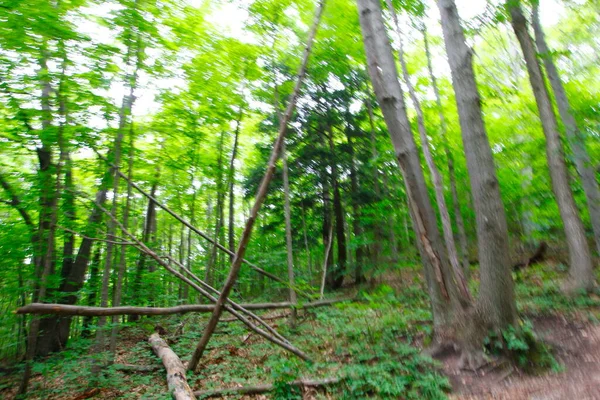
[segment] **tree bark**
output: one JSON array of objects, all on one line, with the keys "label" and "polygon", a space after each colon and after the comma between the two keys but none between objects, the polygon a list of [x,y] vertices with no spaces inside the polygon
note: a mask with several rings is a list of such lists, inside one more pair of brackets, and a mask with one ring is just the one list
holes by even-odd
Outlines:
[{"label": "tree bark", "polygon": [[[477,315],[484,323],[478,327],[474,325],[475,330],[471,332],[471,348],[475,351],[480,351],[481,342],[486,331],[485,326],[501,329],[517,323],[517,316],[513,284],[510,268],[508,234],[505,213],[501,199],[493,158],[482,116],[481,104],[472,64],[472,51],[467,47],[463,30],[454,0],[437,0],[441,16],[443,34],[452,77],[470,180],[476,219],[480,269],[480,283],[479,296],[476,307]],[[470,333],[465,329],[465,336]]]},{"label": "tree bark", "polygon": [[[359,187],[358,176],[356,166],[356,159],[352,133],[350,132],[349,127],[346,130],[346,134],[349,151],[351,159],[350,168],[351,198],[352,214],[353,214],[352,223],[352,232],[354,239],[356,248],[355,251],[355,264],[354,273],[355,283],[358,284],[363,283],[365,280],[363,269],[364,257],[365,256],[364,247],[361,242],[363,233],[361,222],[361,214],[359,198]],[[348,111],[347,116],[351,115]]]},{"label": "tree bark", "polygon": [[333,201],[337,247],[337,262],[335,268],[328,278],[330,284],[330,288],[335,290],[341,288],[345,276],[347,260],[347,255],[346,240],[344,218],[344,211],[340,192],[337,166],[337,162],[333,140],[333,128],[329,126],[327,135],[331,160],[331,178],[333,189]]},{"label": "tree bark", "polygon": [[[289,301],[292,303],[297,303],[297,296],[294,289],[295,283],[294,269],[293,248],[291,218],[291,212],[289,186],[289,181],[287,157],[285,142],[285,139],[282,143],[282,167],[284,191],[284,206],[286,242],[287,264],[289,288]],[[296,326],[296,310],[294,307],[290,315],[289,323],[292,328]]]},{"label": "tree bark", "polygon": [[186,379],[186,372],[185,367],[179,358],[171,349],[165,341],[160,337],[158,333],[153,333],[148,340],[154,352],[162,361],[167,373],[167,381],[170,393],[175,400],[194,400],[196,398]]},{"label": "tree bark", "polygon": [[539,19],[539,0],[533,2],[533,25],[537,47],[541,54],[552,90],[554,94],[559,114],[565,127],[566,136],[573,154],[575,165],[580,176],[586,199],[595,240],[597,252],[600,256],[600,190],[593,165],[585,145],[585,141],[573,115],[571,107],[557,68],[554,63],[552,54],[546,42],[545,35]]},{"label": "tree bark", "polygon": [[239,245],[226,280],[204,333],[193,354],[188,366],[188,370],[194,371],[219,321],[225,303],[237,279],[242,262],[256,218],[266,196],[269,185],[273,177],[287,128],[288,123],[292,116],[300,90],[301,85],[306,72],[308,61],[316,31],[319,24],[324,6],[323,0],[318,6],[303,57],[302,63],[293,93],[289,101],[288,106],[280,123],[278,136],[274,144],[266,172],[261,182],[249,217],[241,237]]},{"label": "tree bark", "polygon": [[453,272],[438,230],[436,219],[429,197],[415,142],[411,131],[392,50],[383,21],[381,6],[377,0],[358,0],[359,14],[371,81],[389,131],[400,169],[403,175],[414,225],[420,244],[421,256],[429,286],[429,292],[433,311],[434,329],[437,336],[463,312],[461,301],[469,301],[461,298],[459,290],[453,279]]},{"label": "tree bark", "polygon": [[557,201],[563,225],[569,252],[570,266],[569,270],[570,280],[567,290],[591,290],[594,285],[594,278],[590,251],[586,239],[584,227],[577,208],[570,186],[569,177],[557,122],[537,56],[533,40],[529,34],[527,21],[522,11],[519,0],[509,2],[509,7],[513,29],[521,47],[526,64],[531,86],[533,91],[546,140],[546,151],[553,190]]},{"label": "tree bark", "polygon": [[470,294],[465,280],[463,271],[459,263],[450,217],[444,194],[444,185],[442,177],[434,161],[428,136],[423,113],[417,94],[410,77],[405,59],[402,33],[399,25],[398,18],[391,0],[386,0],[387,6],[392,15],[398,38],[398,56],[402,71],[403,78],[408,88],[409,95],[411,99],[416,112],[418,130],[421,141],[421,145],[425,160],[431,175],[434,188],[435,196],[442,223],[443,236],[449,260],[454,271],[456,281],[462,291],[462,296],[466,298],[470,298]]},{"label": "tree bark", "polygon": [[453,204],[455,220],[457,228],[460,248],[461,252],[460,256],[460,260],[466,280],[468,280],[470,267],[469,263],[468,252],[467,237],[465,232],[464,223],[461,211],[456,182],[456,177],[454,163],[454,158],[448,143],[448,130],[436,77],[433,70],[427,32],[424,23],[423,28],[424,45],[426,54],[428,71],[432,84],[436,100],[436,104],[438,111],[444,151],[447,159],[448,172]]},{"label": "tree bark", "polygon": [[[272,384],[265,384],[263,385],[251,386],[222,389],[199,391],[193,392],[198,396],[204,398],[217,397],[221,397],[233,395],[248,395],[268,393],[274,390],[275,386]],[[340,382],[341,378],[327,378],[329,379],[317,380],[310,380],[302,379],[293,381],[287,384],[294,386],[301,387],[312,387],[312,388],[334,384]]]},{"label": "tree bark", "polygon": [[[237,157],[238,149],[239,136],[243,114],[243,107],[240,106],[239,114],[236,122],[236,126],[234,134],[234,141],[230,160],[228,181],[229,201],[228,226],[228,247],[232,254],[235,250],[235,195],[234,191],[235,185],[235,162]],[[230,255],[230,260],[232,260],[234,256]]]}]

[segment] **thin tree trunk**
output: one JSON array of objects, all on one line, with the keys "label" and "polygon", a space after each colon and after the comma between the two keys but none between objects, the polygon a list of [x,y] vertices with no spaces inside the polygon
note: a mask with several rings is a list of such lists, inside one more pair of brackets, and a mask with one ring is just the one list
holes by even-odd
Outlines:
[{"label": "thin tree trunk", "polygon": [[432,178],[435,196],[441,218],[443,235],[449,260],[456,276],[456,280],[460,287],[463,297],[470,298],[470,294],[466,284],[463,272],[459,263],[450,217],[444,194],[444,185],[442,177],[434,161],[425,124],[422,108],[415,89],[410,78],[405,59],[402,33],[394,7],[391,0],[386,0],[388,8],[392,15],[395,26],[399,44],[398,51],[398,55],[402,71],[403,78],[408,88],[408,92],[416,111],[418,128],[423,154]]},{"label": "thin tree trunk", "polygon": [[[361,212],[360,211],[358,179],[356,167],[356,161],[353,137],[348,127],[346,130],[346,134],[349,151],[351,159],[350,168],[351,198],[352,212],[353,216],[352,223],[352,232],[354,239],[356,248],[355,251],[355,264],[354,273],[355,283],[359,284],[365,281],[363,269],[364,255],[364,247],[361,242],[362,240]],[[347,113],[348,117],[351,114]]]},{"label": "thin tree trunk", "polygon": [[[235,185],[235,163],[238,151],[239,133],[240,133],[241,123],[243,116],[243,109],[241,106],[236,123],[236,126],[234,134],[234,141],[230,160],[228,181],[229,195],[228,231],[228,244],[229,250],[233,253],[235,250],[235,195],[234,191]],[[230,261],[234,257],[230,255]]]},{"label": "thin tree trunk", "polygon": [[[128,165],[128,170],[127,174],[128,178],[126,203],[123,212],[122,221],[123,225],[127,230],[129,227],[129,216],[131,205],[132,192],[133,188],[129,182],[132,178],[133,172],[133,162],[135,154],[134,142],[135,138],[133,126],[130,126],[129,136]],[[117,307],[121,305],[123,281],[126,269],[127,253],[127,245],[123,244],[120,251],[119,258],[118,267],[116,272],[117,278],[113,294],[113,307]],[[117,336],[119,331],[118,325],[118,318],[113,317],[112,322],[113,325],[111,331],[109,350],[110,355],[114,355],[116,351]]]},{"label": "thin tree trunk", "polygon": [[302,63],[294,90],[285,113],[280,123],[279,134],[273,146],[273,150],[268,164],[266,173],[262,180],[257,193],[254,204],[241,237],[241,239],[228,276],[215,306],[215,310],[212,315],[201,339],[196,348],[188,365],[188,370],[193,371],[195,370],[202,355],[217,325],[223,310],[223,307],[237,279],[242,262],[251,234],[253,226],[268,190],[269,185],[273,177],[289,121],[292,116],[300,90],[301,85],[305,74],[311,49],[318,25],[320,21],[324,5],[322,0],[317,7],[315,18],[309,36],[303,57]]},{"label": "thin tree trunk", "polygon": [[[376,134],[372,105],[368,98],[365,102],[369,118],[371,150],[373,173],[373,180],[376,202],[380,202],[382,199],[379,172],[379,154],[377,149]],[[375,221],[373,226],[374,240],[371,253],[371,261],[374,267],[377,267],[379,263],[379,259],[381,252],[381,244],[383,241],[383,234],[380,221]]]},{"label": "thin tree trunk", "polygon": [[225,194],[223,188],[223,161],[224,133],[222,131],[219,142],[219,152],[217,164],[217,185],[216,183],[217,200],[215,212],[215,223],[214,244],[211,251],[210,260],[207,269],[207,274],[205,278],[206,282],[210,285],[213,285],[216,281],[216,275],[218,263],[218,255],[216,243],[222,242],[220,239],[222,235],[223,225],[223,211]]},{"label": "thin tree trunk", "polygon": [[590,250],[587,244],[584,227],[577,208],[570,186],[569,177],[557,122],[537,56],[533,40],[529,34],[526,19],[522,12],[519,1],[515,0],[509,6],[513,28],[521,47],[526,63],[531,86],[535,97],[543,130],[546,137],[546,151],[553,189],[558,205],[563,224],[569,252],[570,268],[570,280],[568,290],[577,289],[590,290],[594,285],[594,280]]},{"label": "thin tree trunk", "polygon": [[[99,268],[101,260],[101,249],[100,245],[96,245],[96,248],[90,264],[90,277],[88,281],[89,293],[88,291],[87,304],[88,306],[92,307],[96,305],[96,297],[98,292],[99,274]],[[82,328],[82,332],[81,336],[86,338],[91,336],[91,328],[93,320],[92,316],[87,316],[83,319]]]},{"label": "thin tree trunk", "polygon": [[555,97],[558,110],[565,127],[566,136],[573,153],[575,165],[580,176],[586,199],[590,216],[590,220],[594,235],[597,252],[600,256],[600,190],[594,169],[588,152],[586,148],[584,139],[573,115],[569,101],[558,71],[553,60],[552,54],[546,42],[545,35],[539,19],[539,0],[533,2],[533,16],[532,23],[534,30],[537,47],[541,54],[550,83]]},{"label": "thin tree trunk", "polygon": [[[297,296],[294,288],[295,284],[294,269],[293,250],[291,218],[291,213],[288,170],[286,146],[285,145],[285,140],[283,140],[281,154],[282,152],[282,167],[284,191],[284,206],[286,241],[287,263],[289,287],[289,301],[294,304],[297,302]],[[296,310],[294,307],[290,315],[289,323],[292,328],[296,326]]]},{"label": "thin tree trunk", "polygon": [[466,280],[469,278],[469,266],[467,237],[465,232],[464,223],[462,216],[456,182],[456,177],[454,165],[454,158],[448,143],[448,130],[436,77],[433,71],[427,31],[423,23],[423,31],[424,43],[427,61],[427,66],[435,96],[437,105],[444,151],[447,159],[448,172],[453,204],[455,220],[457,228],[459,243],[461,252],[460,259]]},{"label": "thin tree trunk", "polygon": [[329,257],[330,257],[333,240],[333,225],[330,225],[329,231],[327,239],[324,243],[326,245],[322,271],[322,274],[319,294],[320,294],[319,300],[322,300],[324,296],[324,292],[325,288],[327,273],[328,275]]},{"label": "thin tree trunk", "polygon": [[347,253],[344,217],[344,211],[339,186],[337,164],[333,139],[333,129],[329,126],[327,135],[331,160],[331,177],[333,188],[333,200],[335,223],[338,256],[335,270],[331,272],[330,285],[332,289],[338,289],[342,286],[346,271]]}]

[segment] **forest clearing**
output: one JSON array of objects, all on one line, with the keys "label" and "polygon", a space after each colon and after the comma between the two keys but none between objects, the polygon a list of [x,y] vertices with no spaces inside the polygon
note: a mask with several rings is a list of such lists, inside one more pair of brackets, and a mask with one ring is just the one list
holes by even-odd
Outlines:
[{"label": "forest clearing", "polygon": [[0,358],[0,397],[20,399],[177,399],[225,398],[270,399],[600,399],[600,290],[597,285],[600,250],[600,41],[600,3],[596,0],[109,0],[8,0],[0,5]]}]

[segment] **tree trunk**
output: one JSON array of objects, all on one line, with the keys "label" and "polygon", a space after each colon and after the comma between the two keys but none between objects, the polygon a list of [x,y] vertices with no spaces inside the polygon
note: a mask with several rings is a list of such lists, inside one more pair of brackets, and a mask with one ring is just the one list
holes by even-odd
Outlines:
[{"label": "tree trunk", "polygon": [[[135,154],[135,149],[134,145],[135,137],[133,127],[131,125],[129,133],[128,168],[127,174],[129,179],[127,183],[127,194],[125,206],[123,211],[122,224],[127,230],[129,227],[129,215],[131,206],[132,190],[133,189],[130,182],[133,174],[133,162]],[[119,258],[118,267],[116,272],[117,276],[113,294],[113,307],[121,306],[123,280],[126,272],[127,250],[128,246],[124,244],[121,247]],[[119,329],[117,325],[119,319],[115,317],[112,320],[113,326],[111,330],[110,344],[109,349],[110,354],[115,354],[116,348],[117,337]]]},{"label": "tree trunk", "polygon": [[[289,290],[289,301],[294,304],[297,302],[297,296],[294,288],[295,284],[293,252],[292,230],[291,221],[291,209],[290,202],[288,166],[285,139],[282,143],[282,168],[284,191],[284,204],[285,224],[287,261]],[[293,307],[289,321],[291,328],[295,327],[296,321],[296,309]]]},{"label": "tree trunk", "polygon": [[448,260],[438,229],[435,215],[429,197],[415,142],[411,131],[390,42],[388,38],[383,19],[380,4],[377,0],[358,0],[360,21],[372,84],[387,125],[400,169],[403,175],[410,206],[415,230],[420,241],[421,256],[429,286],[429,292],[433,311],[434,329],[437,336],[464,312],[460,302],[469,300],[461,298],[458,287],[454,282],[452,268]]},{"label": "tree trunk", "polygon": [[310,31],[296,83],[287,107],[279,126],[279,133],[273,147],[267,168],[256,195],[255,201],[243,231],[237,251],[235,255],[228,275],[215,306],[214,311],[188,365],[188,370],[194,371],[212,336],[223,311],[223,307],[237,279],[256,218],[264,200],[275,171],[277,161],[280,155],[288,124],[293,114],[303,80],[306,73],[307,66],[317,28],[321,18],[325,3],[320,2],[317,8],[314,21]]},{"label": "tree trunk", "polygon": [[337,245],[337,261],[336,266],[328,278],[330,288],[335,290],[341,288],[345,276],[347,260],[347,255],[346,240],[344,218],[344,211],[339,186],[337,163],[333,139],[333,129],[329,126],[327,135],[331,160],[331,179],[333,187],[333,202],[335,222],[335,226]]},{"label": "tree trunk", "polygon": [[[241,123],[243,116],[243,109],[241,106],[239,113],[234,134],[234,141],[230,160],[228,181],[229,197],[228,229],[228,247],[232,254],[235,250],[235,195],[234,191],[235,185],[235,163],[238,151],[239,133],[240,133]],[[230,255],[230,260],[232,260],[234,256]]]},{"label": "tree trunk", "polygon": [[459,263],[450,217],[444,194],[444,185],[442,177],[434,161],[425,124],[422,108],[415,89],[412,83],[405,60],[402,34],[396,13],[391,0],[386,0],[388,8],[391,12],[396,29],[399,44],[398,51],[398,56],[402,71],[403,78],[408,88],[409,94],[416,112],[418,129],[421,142],[422,151],[432,178],[435,196],[442,223],[443,236],[449,260],[456,276],[456,280],[463,292],[462,294],[465,298],[469,298],[470,294],[466,284],[463,272]]},{"label": "tree trunk", "polygon": [[[443,34],[451,71],[469,174],[476,218],[480,268],[480,286],[477,307],[478,315],[487,325],[501,329],[516,323],[517,317],[513,284],[510,268],[508,236],[505,213],[501,199],[493,158],[482,116],[481,104],[472,64],[472,52],[467,46],[454,0],[438,0],[438,7],[441,15]],[[485,326],[480,326],[478,335],[472,343],[475,348],[481,345],[480,340],[485,333]]]},{"label": "tree trunk", "polygon": [[444,150],[447,160],[449,180],[451,191],[455,218],[458,234],[459,243],[461,252],[460,259],[466,280],[469,278],[469,263],[467,237],[465,231],[460,205],[456,183],[456,177],[454,165],[454,158],[448,143],[448,130],[445,118],[440,94],[435,75],[433,70],[427,32],[423,23],[423,31],[424,43],[427,61],[427,66],[435,96],[437,105]]},{"label": "tree trunk", "polygon": [[171,349],[165,341],[161,339],[158,333],[154,333],[149,337],[149,342],[154,352],[162,361],[167,373],[167,381],[170,393],[175,400],[194,400],[196,398],[186,379],[186,372],[185,367],[179,358]]},{"label": "tree trunk", "polygon": [[363,233],[361,223],[361,213],[360,208],[358,178],[357,174],[355,152],[352,134],[347,128],[346,133],[348,146],[351,159],[350,168],[351,198],[352,212],[353,216],[352,223],[352,232],[355,243],[355,261],[354,276],[356,284],[362,284],[365,280],[363,269],[364,257],[364,247],[361,242]]},{"label": "tree trunk", "polygon": [[553,189],[559,207],[569,251],[570,269],[570,280],[567,290],[578,289],[590,290],[594,285],[594,280],[590,250],[586,240],[584,227],[577,208],[570,186],[569,177],[557,122],[537,56],[533,40],[529,34],[526,19],[522,12],[519,1],[515,0],[509,4],[512,26],[519,42],[525,59],[528,73],[546,140],[546,151]]},{"label": "tree trunk", "polygon": [[544,32],[539,19],[539,5],[537,1],[533,1],[533,25],[537,47],[541,54],[556,102],[559,113],[565,127],[566,136],[573,154],[575,164],[581,179],[589,211],[591,224],[594,234],[597,252],[600,256],[600,191],[593,164],[591,162],[589,154],[586,148],[584,139],[573,115],[569,101],[558,71],[553,60],[552,54],[546,42]]},{"label": "tree trunk", "polygon": [[[96,305],[96,298],[98,291],[99,266],[101,261],[101,247],[97,244],[90,266],[90,277],[88,281],[88,285],[89,289],[87,301],[88,306],[92,307]],[[87,316],[83,319],[82,328],[82,332],[81,336],[86,338],[91,336],[91,328],[93,320],[93,316]]]},{"label": "tree trunk", "polygon": [[215,212],[215,223],[214,244],[212,248],[209,262],[207,268],[207,273],[204,280],[210,285],[214,285],[215,281],[218,263],[218,255],[216,243],[222,242],[220,239],[222,235],[223,227],[223,210],[225,193],[223,189],[223,161],[224,133],[222,131],[219,142],[219,153],[217,163],[217,182],[216,184],[217,200]]},{"label": "tree trunk", "polygon": [[[365,103],[368,112],[370,131],[371,153],[372,158],[371,160],[373,171],[373,180],[376,202],[380,202],[382,199],[379,175],[379,154],[377,149],[376,134],[372,105],[368,98]],[[372,245],[371,257],[370,258],[373,266],[377,267],[379,263],[379,259],[381,252],[381,244],[383,240],[382,224],[377,220],[372,226],[375,241]],[[366,95],[370,96],[370,93]]]}]

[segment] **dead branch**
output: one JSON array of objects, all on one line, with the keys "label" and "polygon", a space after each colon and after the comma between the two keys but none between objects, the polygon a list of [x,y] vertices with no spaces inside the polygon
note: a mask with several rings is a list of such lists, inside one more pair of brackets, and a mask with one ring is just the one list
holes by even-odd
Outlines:
[{"label": "dead branch", "polygon": [[158,333],[153,333],[148,340],[154,352],[162,361],[167,373],[167,381],[170,393],[175,400],[195,400],[196,398],[194,393],[188,384],[185,373],[186,371],[184,366],[180,359],[172,350],[164,340],[160,337]]},{"label": "dead branch", "polygon": [[[220,250],[233,257],[235,254],[205,233],[201,231],[172,210],[142,188],[120,171],[117,171],[121,178],[125,179],[135,189],[141,194],[153,202],[169,214],[178,221],[195,233],[217,247]],[[255,264],[243,258],[242,262],[246,264],[255,271],[273,280],[286,286],[289,286],[288,282],[265,270],[259,267]],[[112,166],[107,158],[94,149],[99,158]],[[297,293],[309,298],[311,296],[295,287],[294,289]]]},{"label": "dead branch", "polygon": [[[212,296],[204,289],[193,282],[181,273],[172,267],[161,257],[149,248],[126,229],[120,221],[101,205],[97,202],[94,202],[97,208],[107,215],[125,235],[135,242],[140,249],[152,258],[165,269],[200,293],[207,297],[217,299]],[[269,334],[257,326],[248,319],[232,308],[230,304],[220,305],[218,301],[212,313],[214,314],[217,309],[221,310],[225,309],[240,320],[250,329],[275,344],[291,352],[306,361],[310,360],[307,355],[292,345],[286,339],[282,340],[278,338],[279,334],[275,336]]]},{"label": "dead branch", "polygon": [[[195,395],[202,398],[219,397],[230,395],[264,394],[271,391],[275,388],[273,384],[263,384],[265,385],[250,386],[234,388],[199,391],[194,392]],[[289,385],[299,387],[318,387],[335,384],[340,382],[342,378],[329,378],[321,380],[308,380],[302,379],[290,382]]]},{"label": "dead branch", "polygon": [[220,318],[229,295],[237,279],[246,250],[249,243],[254,224],[265,198],[271,181],[274,175],[277,161],[280,155],[288,124],[294,111],[296,103],[307,67],[309,58],[316,33],[322,15],[325,0],[321,0],[317,6],[313,23],[310,30],[297,80],[284,115],[280,123],[279,129],[266,170],[257,192],[254,203],[247,220],[235,255],[228,275],[215,306],[215,309],[195,350],[188,365],[188,370],[193,371],[195,370],[202,355],[207,346]]},{"label": "dead branch", "polygon": [[[60,304],[33,303],[19,308],[14,312],[17,314],[34,314],[53,315],[76,316],[105,316],[128,315],[144,315],[148,316],[157,315],[162,315],[183,314],[192,312],[209,313],[214,311],[214,305],[183,305],[163,308],[157,307],[135,307],[131,306],[111,307],[94,307]],[[240,306],[247,310],[270,310],[291,308],[295,305],[290,302],[281,302],[279,303],[258,303],[240,304]],[[297,309],[320,307],[342,302],[353,301],[349,299],[331,299],[296,305]]]}]

